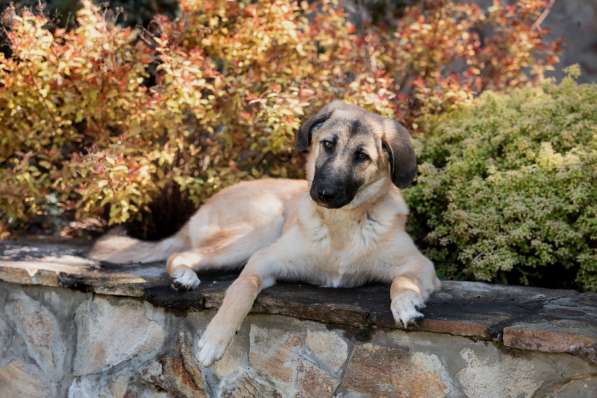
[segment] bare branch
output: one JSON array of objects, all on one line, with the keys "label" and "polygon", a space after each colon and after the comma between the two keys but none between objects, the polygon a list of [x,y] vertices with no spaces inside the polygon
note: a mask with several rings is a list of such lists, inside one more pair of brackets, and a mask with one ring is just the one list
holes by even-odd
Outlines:
[{"label": "bare branch", "polygon": [[532,30],[538,30],[545,19],[546,19],[549,14],[555,3],[555,0],[550,0],[549,4],[547,5],[545,9],[532,26]]}]

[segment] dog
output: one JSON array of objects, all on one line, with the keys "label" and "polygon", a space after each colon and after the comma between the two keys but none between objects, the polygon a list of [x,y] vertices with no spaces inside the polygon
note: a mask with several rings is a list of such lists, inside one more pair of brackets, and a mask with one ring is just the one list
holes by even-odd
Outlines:
[{"label": "dog", "polygon": [[405,230],[408,209],[400,190],[411,183],[416,173],[416,159],[408,130],[398,122],[367,111],[359,107],[336,100],[330,103],[302,124],[296,136],[296,150],[307,153],[306,180],[270,179],[242,182],[222,190],[209,199],[174,236],[156,243],[145,242],[122,236],[108,236],[98,241],[90,252],[90,257],[115,263],[148,262],[167,259],[167,270],[176,288],[194,289],[201,283],[195,271],[236,268],[246,264],[239,276],[228,288],[221,306],[200,338],[195,355],[204,366],[208,366],[221,357],[250,310],[259,292],[282,280],[301,281],[327,287],[352,287],[375,281],[390,283],[390,306],[394,319],[405,327],[422,316],[419,311],[431,293],[441,287],[433,263],[421,253]]}]

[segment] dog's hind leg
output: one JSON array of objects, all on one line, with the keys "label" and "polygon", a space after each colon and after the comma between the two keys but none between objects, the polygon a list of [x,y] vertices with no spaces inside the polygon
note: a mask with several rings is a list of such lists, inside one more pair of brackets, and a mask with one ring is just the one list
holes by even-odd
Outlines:
[{"label": "dog's hind leg", "polygon": [[[277,193],[259,185],[249,185],[241,183],[212,197],[188,222],[188,228],[190,244],[187,250],[170,255],[167,268],[175,287],[194,288],[200,283],[194,271],[213,269],[224,269],[237,268],[246,262],[252,254],[276,241],[282,233],[284,223],[288,215],[289,199],[285,199]],[[291,194],[297,187],[288,182]]]},{"label": "dog's hind leg", "polygon": [[237,268],[243,265],[253,253],[275,241],[281,234],[282,220],[265,225],[255,226],[243,225],[215,230],[203,237],[196,248],[171,255],[168,259],[167,270],[172,279],[172,286],[177,289],[195,289],[201,282],[194,271]]}]

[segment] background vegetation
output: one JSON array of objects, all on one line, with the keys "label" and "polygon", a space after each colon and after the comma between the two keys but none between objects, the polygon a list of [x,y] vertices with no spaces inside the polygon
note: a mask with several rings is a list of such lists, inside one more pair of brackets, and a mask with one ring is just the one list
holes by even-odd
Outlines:
[{"label": "background vegetation", "polygon": [[[55,230],[67,235],[69,226],[79,227],[89,219],[103,220],[108,224],[127,224],[131,233],[144,238],[158,238],[175,230],[208,195],[238,180],[263,176],[302,177],[301,160],[292,155],[293,136],[303,117],[333,98],[342,98],[376,112],[402,119],[422,141],[442,134],[433,118],[470,101],[485,90],[503,91],[540,82],[544,72],[556,62],[559,43],[546,41],[546,32],[537,22],[548,0],[524,0],[510,5],[497,2],[486,11],[475,5],[451,1],[422,1],[412,6],[395,8],[397,18],[350,19],[342,5],[330,0],[324,2],[180,0],[176,16],[158,16],[144,23],[147,29],[124,26],[131,21],[102,10],[89,1],[81,1],[76,16],[63,29],[38,12],[8,10],[4,16],[8,48],[0,59],[0,230],[5,235],[21,231]],[[453,246],[469,244],[470,240],[446,241],[432,220],[413,227],[419,239],[450,276],[503,279],[503,271],[471,272],[473,254],[454,260],[443,252]],[[438,190],[438,203],[430,203],[421,191],[428,180],[424,165],[418,187],[408,196],[416,213],[441,220],[451,194]],[[424,151],[422,157],[437,169],[445,165]],[[535,282],[526,271],[516,281]],[[553,151],[569,150],[552,144]]]},{"label": "background vegetation", "polygon": [[414,235],[424,238],[428,253],[447,277],[562,287],[580,287],[597,292],[597,85],[577,85],[570,76],[559,85],[546,83],[534,88],[517,89],[507,94],[485,93],[471,105],[463,106],[439,116],[427,117],[424,122],[426,134],[419,155],[419,173],[416,186],[405,191],[413,212],[409,222]]}]

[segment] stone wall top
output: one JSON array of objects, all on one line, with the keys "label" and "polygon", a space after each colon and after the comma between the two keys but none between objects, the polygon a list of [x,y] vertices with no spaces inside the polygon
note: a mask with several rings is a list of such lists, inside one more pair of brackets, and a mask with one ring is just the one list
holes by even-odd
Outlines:
[{"label": "stone wall top", "polygon": [[[423,311],[425,318],[407,330],[450,334],[497,342],[507,347],[537,351],[570,353],[597,364],[597,294],[563,290],[497,285],[476,282],[444,281],[442,289],[433,295]],[[177,292],[170,288],[164,265],[160,263],[124,266],[98,262],[85,258],[90,242],[29,240],[25,241],[0,241],[0,280],[16,284],[61,287],[106,295],[136,297],[174,311],[196,311],[217,308],[221,303],[225,290],[234,278],[235,273],[204,273],[199,275],[202,282],[197,291]],[[258,298],[252,312],[288,316],[340,326],[358,335],[365,337],[377,328],[400,328],[394,324],[389,307],[389,286],[369,285],[358,288],[320,288],[304,284],[284,283],[265,290]]]}]

